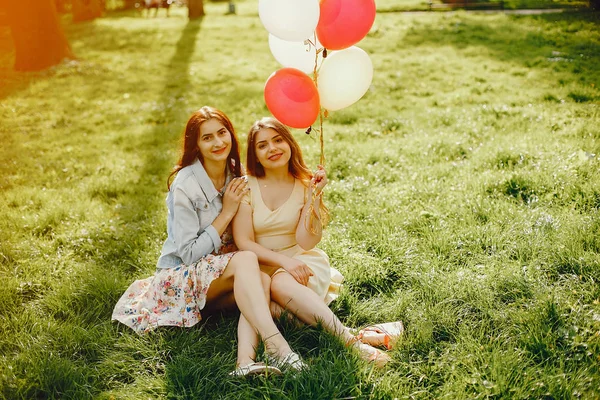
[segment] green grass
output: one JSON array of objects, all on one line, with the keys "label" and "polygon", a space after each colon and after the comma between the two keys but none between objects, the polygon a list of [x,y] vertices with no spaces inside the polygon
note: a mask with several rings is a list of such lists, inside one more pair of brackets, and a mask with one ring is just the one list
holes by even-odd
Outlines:
[{"label": "green grass", "polygon": [[[0,29],[0,252],[0,399],[287,398],[326,399],[598,398],[600,394],[600,108],[600,35],[598,14],[578,13],[526,16],[470,14],[378,14],[373,31],[359,44],[373,59],[375,74],[370,91],[355,105],[332,114],[324,124],[327,165],[330,179],[326,199],[333,213],[322,247],[346,277],[345,290],[331,308],[350,326],[403,319],[407,335],[391,353],[393,364],[381,372],[364,365],[322,330],[281,325],[285,335],[312,367],[298,376],[242,381],[228,377],[235,361],[235,316],[214,317],[190,329],[162,329],[143,337],[109,320],[113,306],[130,282],[151,275],[164,238],[166,178],[178,155],[179,136],[190,113],[204,104],[216,105],[230,115],[244,143],[246,130],[254,120],[268,114],[261,95],[265,79],[278,67],[268,50],[267,35],[256,15],[256,1],[237,2],[239,16],[224,16],[226,3],[208,3],[206,19],[188,23],[184,9],[174,9],[172,18],[144,19],[131,12],[116,12],[93,22],[73,25],[66,19],[64,28],[79,59],[36,74],[11,71],[13,53],[7,28]],[[311,167],[318,163],[318,140],[297,130],[296,134]]]},{"label": "green grass", "polygon": [[[581,9],[589,7],[588,0],[504,0],[503,4],[505,10],[528,9],[552,9],[557,8],[568,9],[579,8]],[[376,7],[379,12],[416,11],[425,11],[430,9],[430,1],[433,5],[438,4],[450,3],[449,1],[439,0],[376,0]],[[459,3],[499,3],[501,0],[469,0],[467,1],[455,1]],[[445,11],[452,10],[451,8],[434,8],[434,11]],[[485,9],[482,5],[475,7],[479,10]]]}]

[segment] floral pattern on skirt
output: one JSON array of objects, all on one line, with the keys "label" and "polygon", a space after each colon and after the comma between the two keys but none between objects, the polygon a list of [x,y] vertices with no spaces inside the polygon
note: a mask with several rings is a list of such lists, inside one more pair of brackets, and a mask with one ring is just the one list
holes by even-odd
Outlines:
[{"label": "floral pattern on skirt", "polygon": [[[209,254],[198,261],[188,266],[182,264],[173,268],[167,268],[158,270],[155,275],[141,280],[137,280],[126,290],[117,303],[112,314],[112,320],[117,320],[133,329],[140,334],[148,332],[159,326],[174,326],[191,327],[201,320],[201,311],[206,303],[206,296],[211,282],[220,277],[235,253],[235,245],[229,241],[223,241],[222,251],[230,251],[224,254]],[[224,234],[222,239],[229,239],[228,235]]]}]

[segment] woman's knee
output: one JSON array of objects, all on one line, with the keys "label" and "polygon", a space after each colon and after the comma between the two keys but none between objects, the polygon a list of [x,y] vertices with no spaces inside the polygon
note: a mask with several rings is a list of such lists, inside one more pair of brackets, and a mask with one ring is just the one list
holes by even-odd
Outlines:
[{"label": "woman's knee", "polygon": [[291,293],[294,285],[296,284],[300,285],[293,277],[286,272],[282,273],[284,272],[276,274],[271,277],[271,298],[281,300],[285,299],[287,301],[291,300]]},{"label": "woman's knee", "polygon": [[258,260],[256,254],[250,251],[238,251],[232,258],[230,262],[231,265],[236,271],[242,268],[247,271],[252,270],[259,271],[259,267]]}]

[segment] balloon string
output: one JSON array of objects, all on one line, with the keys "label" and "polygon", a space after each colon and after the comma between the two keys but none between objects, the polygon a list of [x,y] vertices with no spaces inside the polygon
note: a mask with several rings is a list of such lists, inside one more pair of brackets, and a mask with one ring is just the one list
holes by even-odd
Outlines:
[{"label": "balloon string", "polygon": [[323,111],[321,107],[320,110],[319,114],[320,124],[320,136],[319,134],[320,140],[320,163],[324,168],[325,166],[324,146],[323,129]]},{"label": "balloon string", "polygon": [[312,197],[309,200],[310,202],[304,222],[305,229],[310,233],[314,235],[321,233],[322,225],[321,220],[319,215],[314,207],[314,203],[317,196],[313,193]]},{"label": "balloon string", "polygon": [[[319,234],[322,227],[321,219],[314,206],[317,197],[313,191],[311,198],[307,200],[310,202],[304,222],[306,230],[314,235]],[[319,130],[320,148],[320,165],[325,166],[323,130],[323,108],[319,105],[319,120],[320,126]],[[315,59],[313,71],[313,80],[318,91],[318,57],[320,52],[326,50],[323,48],[318,50],[316,44],[317,43],[316,32],[314,35],[314,42],[309,44],[315,45]]]},{"label": "balloon string", "polygon": [[[325,166],[324,145],[323,120],[323,109],[319,104],[319,120],[320,126],[319,130],[320,150],[320,165]],[[322,51],[326,54],[324,48],[318,50],[316,45],[317,41],[316,32],[314,35],[315,57],[314,67],[313,72],[313,80],[318,91],[318,74],[317,70],[318,66],[318,57],[320,52]],[[324,113],[327,113],[326,109]]]}]

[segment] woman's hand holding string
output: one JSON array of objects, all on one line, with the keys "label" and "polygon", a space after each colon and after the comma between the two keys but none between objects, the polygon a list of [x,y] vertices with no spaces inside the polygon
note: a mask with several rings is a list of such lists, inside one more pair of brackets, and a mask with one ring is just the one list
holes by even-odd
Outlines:
[{"label": "woman's hand holding string", "polygon": [[317,197],[321,196],[324,188],[327,185],[328,181],[325,169],[322,165],[318,165],[318,168],[310,182],[310,186],[309,188],[310,192],[310,196],[311,200],[313,196]]}]

